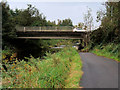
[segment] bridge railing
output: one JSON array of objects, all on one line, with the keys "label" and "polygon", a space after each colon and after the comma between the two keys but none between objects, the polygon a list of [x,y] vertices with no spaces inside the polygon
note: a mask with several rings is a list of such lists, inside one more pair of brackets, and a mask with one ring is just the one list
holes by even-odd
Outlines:
[{"label": "bridge railing", "polygon": [[57,30],[55,31],[62,30],[73,30],[74,27],[70,26],[46,26],[48,27],[43,26],[41,27],[16,27],[16,30],[19,31],[25,31],[23,32],[28,31],[40,31],[49,30],[47,31],[54,30],[54,31]]}]

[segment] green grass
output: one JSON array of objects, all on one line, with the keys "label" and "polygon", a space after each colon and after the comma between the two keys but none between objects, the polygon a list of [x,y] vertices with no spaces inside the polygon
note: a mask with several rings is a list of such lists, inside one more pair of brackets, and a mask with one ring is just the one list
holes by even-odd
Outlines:
[{"label": "green grass", "polygon": [[16,59],[15,63],[11,64],[7,64],[7,61],[5,60],[6,61],[6,65],[8,69],[8,72],[7,72],[2,68],[3,87],[8,88],[63,88],[67,87],[71,88],[74,87],[78,88],[79,86],[79,81],[81,77],[82,73],[81,69],[82,65],[79,54],[78,53],[74,48],[67,47],[58,52],[54,54],[47,53],[47,55],[44,60],[40,60],[40,58],[37,58],[37,59],[31,56],[31,58],[27,58],[28,60],[28,62],[26,62],[23,60],[20,62],[19,63]]},{"label": "green grass", "polygon": [[120,44],[116,45],[116,44],[111,43],[109,44],[105,45],[107,46],[103,46],[99,47],[101,46],[97,46],[92,50],[90,50],[90,52],[95,53],[97,55],[101,56],[105,56],[105,57],[113,59],[117,61],[120,61],[120,52],[119,47],[120,49]]},{"label": "green grass", "polygon": [[79,60],[79,56],[75,57],[77,59],[75,60],[71,63],[70,73],[66,81],[66,86],[64,87],[69,88],[80,88],[79,85],[79,83],[83,73],[81,69],[82,68],[82,64],[80,58]]}]

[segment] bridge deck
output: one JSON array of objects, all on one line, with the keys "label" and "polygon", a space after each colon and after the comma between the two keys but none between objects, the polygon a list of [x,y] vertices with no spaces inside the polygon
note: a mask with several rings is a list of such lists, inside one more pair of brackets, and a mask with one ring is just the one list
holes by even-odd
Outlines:
[{"label": "bridge deck", "polygon": [[74,32],[71,30],[27,30],[25,31],[19,31],[15,32],[17,33],[17,38],[24,39],[81,39],[85,38],[85,34],[86,36],[87,32]]},{"label": "bridge deck", "polygon": [[73,32],[73,30],[17,30],[17,32]]},{"label": "bridge deck", "polygon": [[18,37],[16,38],[23,39],[82,39],[84,38],[76,37]]}]

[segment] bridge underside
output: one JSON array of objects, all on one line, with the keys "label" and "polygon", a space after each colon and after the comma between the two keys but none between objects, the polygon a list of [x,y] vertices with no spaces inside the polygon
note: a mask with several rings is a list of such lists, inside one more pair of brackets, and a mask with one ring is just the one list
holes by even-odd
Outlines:
[{"label": "bridge underside", "polygon": [[82,39],[84,38],[74,37],[17,37],[20,39]]},{"label": "bridge underside", "polygon": [[28,32],[17,32],[17,38],[24,39],[84,39],[86,34],[85,32],[39,32],[35,31],[31,32],[32,31]]}]

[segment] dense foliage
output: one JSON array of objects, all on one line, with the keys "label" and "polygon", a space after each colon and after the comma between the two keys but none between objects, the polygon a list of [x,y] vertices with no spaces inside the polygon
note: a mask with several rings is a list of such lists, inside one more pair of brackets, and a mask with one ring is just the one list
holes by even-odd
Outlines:
[{"label": "dense foliage", "polygon": [[[24,60],[20,62],[19,63],[17,59],[16,58],[13,64],[8,64],[8,60],[6,58],[5,62],[8,69],[9,68],[10,69],[6,72],[4,68],[2,68],[3,72],[2,74],[3,79],[2,83],[4,88],[65,88],[67,84],[67,88],[69,85],[69,88],[72,87],[78,88],[79,86],[79,79],[81,76],[81,63],[82,65],[78,52],[73,48],[68,47],[61,50],[61,51],[55,54],[47,53],[47,56],[42,60],[39,58],[35,59],[34,57],[27,58],[28,60],[28,62],[25,62]],[[73,70],[75,70],[70,73],[71,67]],[[14,60],[13,56],[11,56],[11,60]],[[73,77],[71,77],[71,75],[73,76],[74,74],[77,76]],[[7,56],[3,55],[3,59]],[[71,74],[70,76],[68,78],[69,74]],[[74,82],[73,80],[74,78]]]},{"label": "dense foliage", "polygon": [[98,18],[97,21],[101,21],[101,25],[100,28],[99,28],[93,32],[91,34],[90,48],[92,49],[96,49],[94,48],[98,47],[96,48],[100,50],[96,51],[99,53],[102,52],[101,55],[104,51],[104,53],[106,52],[107,57],[113,56],[117,58],[117,60],[120,59],[120,2],[106,2],[105,4],[106,8],[106,12],[101,10],[97,12],[98,16],[96,17]]},{"label": "dense foliage", "polygon": [[99,29],[95,31],[91,34],[91,41],[94,45],[99,44],[97,45],[102,44],[106,44],[111,42],[113,43],[117,43],[117,45],[120,41],[120,2],[106,2],[105,4],[106,8],[106,12],[98,11],[98,18],[97,16],[98,20],[97,21],[101,20],[99,21],[101,21],[101,25]]},{"label": "dense foliage", "polygon": [[109,44],[102,46],[98,46],[100,45],[93,47],[95,48],[90,51],[90,52],[94,53],[100,56],[103,56],[113,59],[117,61],[120,61],[120,51],[119,47],[120,49],[120,44],[109,43]]},{"label": "dense foliage", "polygon": [[73,26],[71,19],[69,18],[70,19],[60,20],[58,18],[58,24],[56,25],[61,26]]},{"label": "dense foliage", "polygon": [[11,17],[9,5],[8,7],[7,3],[3,3],[2,1],[2,40],[3,48],[6,43],[8,45],[11,41],[12,39],[16,37],[15,28],[14,23]]}]

